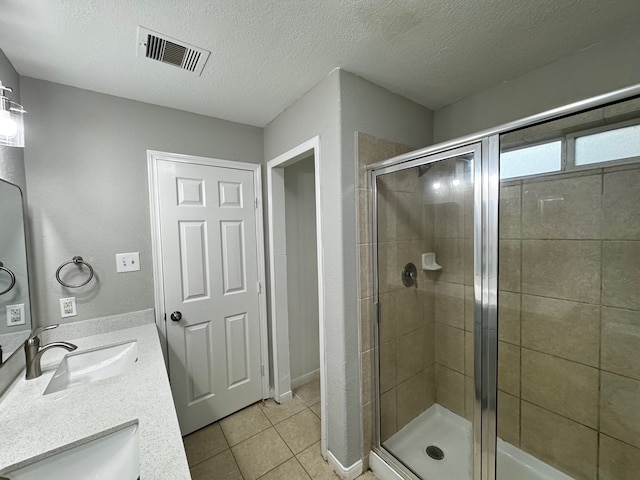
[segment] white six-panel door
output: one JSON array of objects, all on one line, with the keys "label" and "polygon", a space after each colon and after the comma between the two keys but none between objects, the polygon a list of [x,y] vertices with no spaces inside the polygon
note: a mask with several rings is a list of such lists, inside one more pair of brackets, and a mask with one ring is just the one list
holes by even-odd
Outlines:
[{"label": "white six-panel door", "polygon": [[157,190],[161,242],[169,369],[172,391],[183,436],[263,398],[259,289],[254,172],[247,170],[160,160],[157,164]]}]

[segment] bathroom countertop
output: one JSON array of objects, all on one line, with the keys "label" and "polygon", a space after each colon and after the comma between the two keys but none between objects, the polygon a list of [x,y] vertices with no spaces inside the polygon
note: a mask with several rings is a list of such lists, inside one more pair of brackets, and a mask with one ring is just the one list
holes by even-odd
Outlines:
[{"label": "bathroom countertop", "polygon": [[63,450],[65,446],[94,439],[119,426],[138,421],[140,444],[140,479],[169,480],[191,479],[155,324],[140,326],[72,340],[78,347],[78,351],[135,340],[138,344],[138,361],[125,373],[106,379],[43,396],[55,369],[67,352],[62,349],[52,349],[42,356],[43,376],[26,381],[23,374],[3,397],[0,403],[0,472],[9,471]]}]

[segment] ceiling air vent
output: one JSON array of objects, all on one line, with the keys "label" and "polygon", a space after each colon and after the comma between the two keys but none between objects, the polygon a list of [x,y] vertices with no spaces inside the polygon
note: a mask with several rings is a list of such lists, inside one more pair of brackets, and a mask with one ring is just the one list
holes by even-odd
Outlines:
[{"label": "ceiling air vent", "polygon": [[138,56],[147,58],[176,66],[188,71],[193,72],[200,75],[209,56],[210,52],[181,41],[139,26],[138,29]]}]

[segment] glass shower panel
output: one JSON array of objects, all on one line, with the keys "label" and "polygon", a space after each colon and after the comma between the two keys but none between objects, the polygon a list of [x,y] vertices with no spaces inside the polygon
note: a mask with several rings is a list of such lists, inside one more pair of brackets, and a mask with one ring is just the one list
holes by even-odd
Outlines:
[{"label": "glass shower panel", "polygon": [[[637,478],[640,465],[640,251],[640,162],[594,168],[570,169],[576,162],[569,158],[564,172],[525,177],[500,183],[499,254],[498,432],[497,479],[502,480],[523,479],[531,480],[552,479],[624,480]],[[502,135],[501,149],[511,148],[539,138],[561,137],[599,126],[604,128],[637,113],[637,102],[625,102]],[[594,162],[607,161],[606,148],[602,148]]]},{"label": "glass shower panel", "polygon": [[379,376],[380,444],[418,478],[473,479],[474,355],[473,321],[474,225],[473,154],[467,154],[409,167],[376,176],[376,197],[378,297],[381,315],[378,334],[379,350]]}]

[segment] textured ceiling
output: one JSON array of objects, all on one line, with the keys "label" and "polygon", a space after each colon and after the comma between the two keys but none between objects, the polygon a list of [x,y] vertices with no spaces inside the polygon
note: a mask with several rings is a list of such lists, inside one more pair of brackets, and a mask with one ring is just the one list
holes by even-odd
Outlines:
[{"label": "textured ceiling", "polygon": [[[436,109],[623,32],[639,27],[640,0],[167,0],[0,0],[0,47],[22,75],[262,127],[338,66],[428,107]],[[138,24],[213,52],[200,78],[172,66],[136,58],[136,33]]]}]

